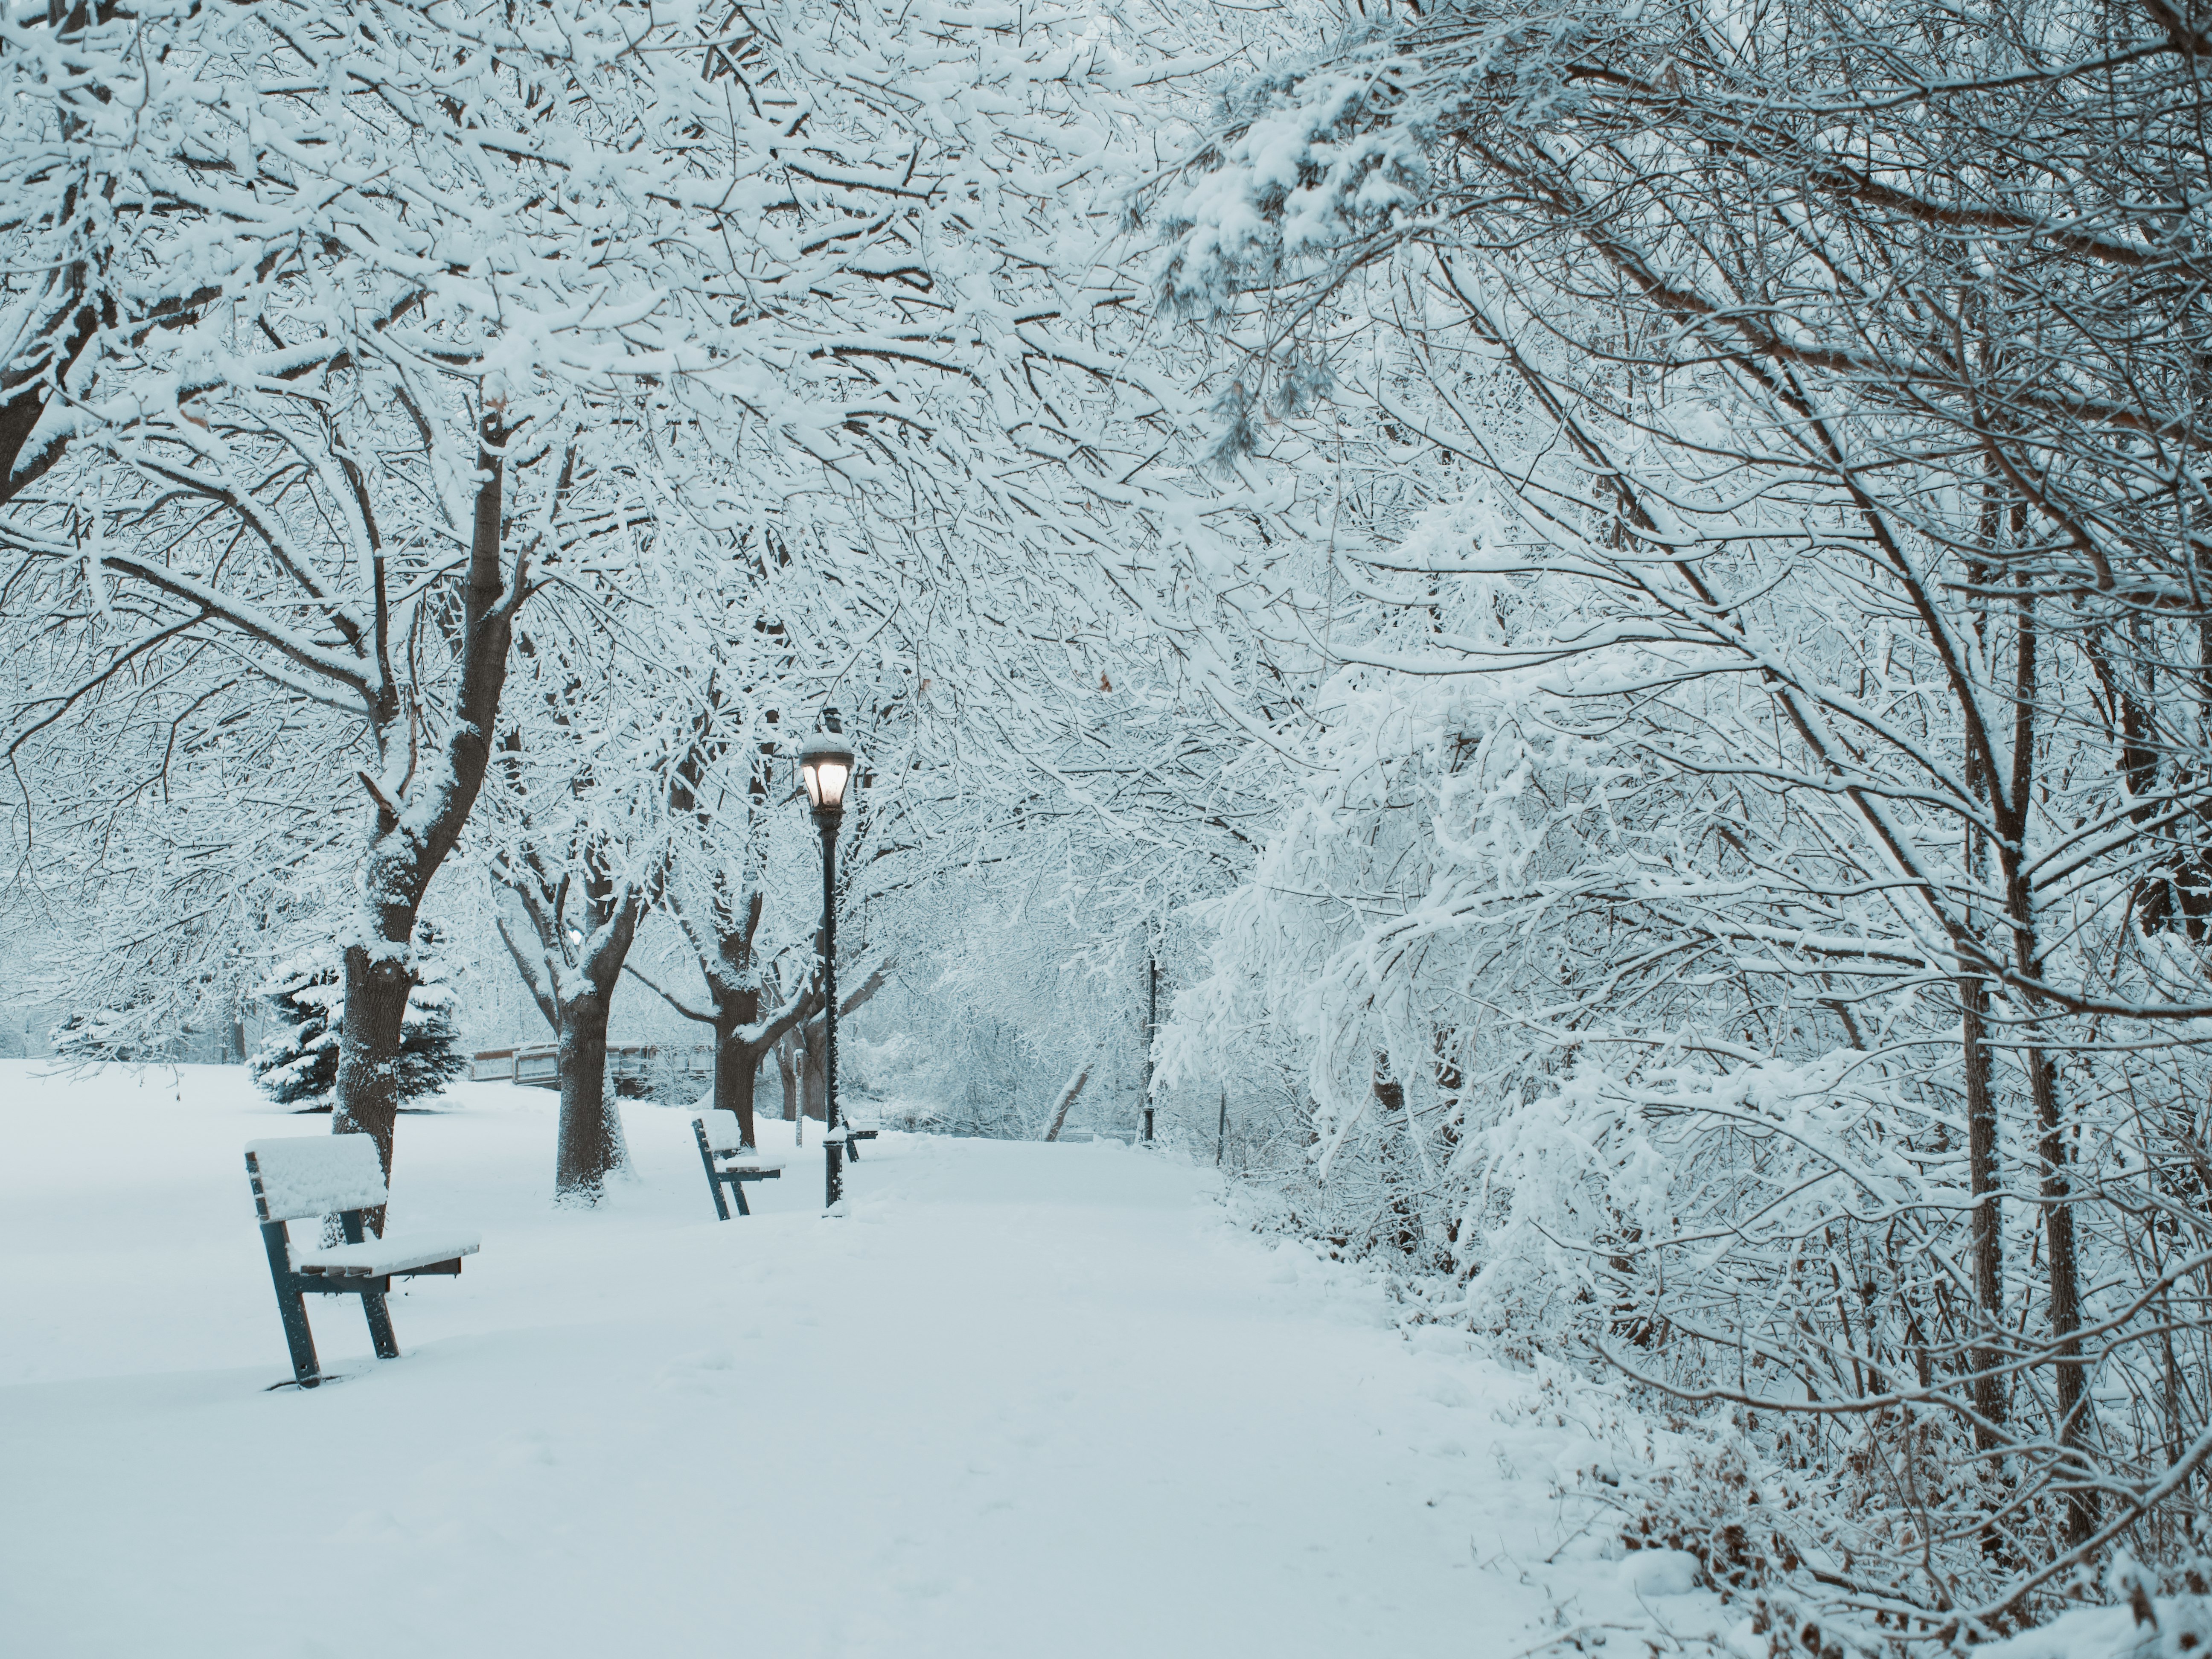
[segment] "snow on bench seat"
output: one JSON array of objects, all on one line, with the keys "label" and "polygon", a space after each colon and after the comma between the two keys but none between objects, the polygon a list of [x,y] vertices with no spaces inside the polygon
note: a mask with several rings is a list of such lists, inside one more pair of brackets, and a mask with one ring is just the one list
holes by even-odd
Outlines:
[{"label": "snow on bench seat", "polygon": [[291,1264],[295,1273],[343,1277],[378,1277],[404,1273],[432,1264],[453,1261],[480,1249],[479,1235],[458,1232],[365,1240],[362,1243],[305,1248],[294,1244],[290,1249]]},{"label": "snow on bench seat", "polygon": [[706,1132],[708,1148],[718,1158],[743,1158],[745,1167],[781,1170],[787,1165],[789,1158],[784,1154],[763,1155],[757,1149],[743,1147],[737,1139],[734,1128],[710,1126]]},{"label": "snow on bench seat", "polygon": [[780,1171],[787,1166],[790,1160],[787,1156],[781,1154],[762,1156],[750,1149],[729,1146],[712,1148],[714,1154],[719,1159],[736,1161],[730,1165],[737,1169]]}]

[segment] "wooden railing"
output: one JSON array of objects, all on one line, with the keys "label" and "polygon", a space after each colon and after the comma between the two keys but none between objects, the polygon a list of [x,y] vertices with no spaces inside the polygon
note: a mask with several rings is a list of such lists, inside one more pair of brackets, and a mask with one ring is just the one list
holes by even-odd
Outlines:
[{"label": "wooden railing", "polygon": [[[702,1045],[610,1044],[607,1050],[607,1073],[618,1086],[625,1081],[643,1081],[659,1066],[672,1064],[679,1075],[686,1079],[708,1079],[713,1075],[713,1049]],[[549,1042],[478,1051],[471,1057],[469,1073],[471,1081],[510,1082],[519,1085],[551,1089],[558,1088],[557,1045]]]}]

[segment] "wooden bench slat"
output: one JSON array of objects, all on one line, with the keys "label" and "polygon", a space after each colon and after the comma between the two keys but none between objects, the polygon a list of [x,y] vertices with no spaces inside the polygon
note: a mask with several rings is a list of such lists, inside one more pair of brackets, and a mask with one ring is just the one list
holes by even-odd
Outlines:
[{"label": "wooden bench slat", "polygon": [[301,1269],[298,1277],[303,1280],[315,1280],[335,1285],[350,1285],[363,1280],[434,1275],[459,1276],[464,1258],[456,1256],[441,1261],[420,1263],[404,1268],[395,1267],[374,1273],[356,1268],[325,1270],[310,1267]]},{"label": "wooden bench slat", "polygon": [[290,1254],[294,1271],[303,1275],[371,1276],[418,1272],[427,1263],[454,1261],[478,1251],[481,1241],[473,1235],[434,1235],[417,1242],[403,1236],[312,1249],[293,1245]]}]

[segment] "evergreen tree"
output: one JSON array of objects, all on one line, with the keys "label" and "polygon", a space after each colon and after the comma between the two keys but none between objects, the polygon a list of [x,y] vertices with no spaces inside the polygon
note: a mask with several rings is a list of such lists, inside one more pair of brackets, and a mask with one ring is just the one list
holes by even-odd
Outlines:
[{"label": "evergreen tree", "polygon": [[74,1065],[85,1065],[107,1061],[130,1061],[139,1057],[126,1017],[111,1009],[80,1010],[53,1028],[49,1036],[55,1056]]},{"label": "evergreen tree", "polygon": [[[255,1083],[276,1101],[310,1112],[332,1109],[337,1082],[344,1001],[342,951],[334,944],[323,944],[289,957],[259,989],[279,1024],[248,1063]],[[454,1018],[456,998],[441,964],[430,952],[439,941],[434,928],[424,923],[416,930],[416,985],[410,990],[397,1068],[402,1103],[436,1093],[465,1066]]]}]

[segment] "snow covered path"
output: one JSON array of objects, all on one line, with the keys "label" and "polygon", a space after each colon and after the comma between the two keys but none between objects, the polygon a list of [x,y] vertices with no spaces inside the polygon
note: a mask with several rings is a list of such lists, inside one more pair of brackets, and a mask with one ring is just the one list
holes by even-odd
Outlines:
[{"label": "snow covered path", "polygon": [[[625,1114],[638,1176],[591,1216],[551,1211],[552,1097],[493,1085],[462,1087],[455,1112],[402,1121],[394,1207],[404,1224],[480,1226],[485,1246],[459,1280],[424,1280],[392,1303],[404,1359],[375,1363],[354,1302],[319,1297],[309,1308],[331,1387],[264,1391],[289,1374],[240,1159],[246,1139],[327,1128],[260,1103],[237,1071],[197,1067],[66,1083],[1,1060],[0,1649],[14,1656],[768,1654],[774,1656],[1512,1656],[1572,1622],[1641,1619],[1631,1574],[1583,1539],[1546,1565],[1583,1516],[1551,1495],[1590,1443],[1533,1405],[1529,1380],[1444,1341],[1409,1345],[1358,1276],[1225,1225],[1213,1174],[1109,1145],[1049,1146],[884,1135],[854,1172],[848,1217],[821,1217],[819,1157],[810,1146],[782,1182],[755,1187],[757,1217],[717,1224],[681,1112],[632,1105]],[[1675,1589],[1657,1559],[1633,1565],[1645,1592]],[[1701,1596],[1646,1603],[1693,1615]]]}]

